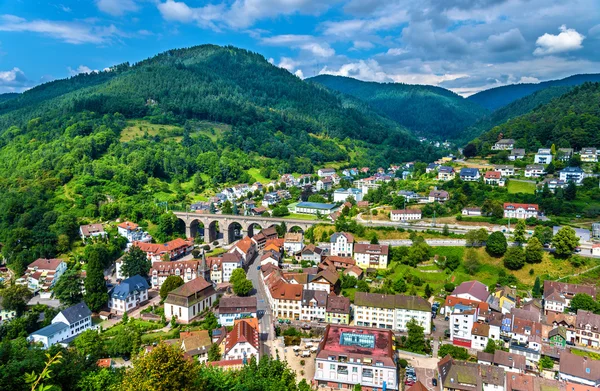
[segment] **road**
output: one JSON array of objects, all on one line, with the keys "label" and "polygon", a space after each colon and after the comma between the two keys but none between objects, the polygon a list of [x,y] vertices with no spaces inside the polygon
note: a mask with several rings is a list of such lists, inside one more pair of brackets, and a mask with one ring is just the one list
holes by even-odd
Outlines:
[{"label": "road", "polygon": [[269,342],[275,339],[271,310],[268,304],[260,275],[260,270],[256,270],[260,264],[258,255],[249,263],[247,274],[247,278],[251,280],[254,287],[254,295],[257,299],[257,316],[259,319],[261,333],[261,337],[263,350],[262,354],[270,354]]}]

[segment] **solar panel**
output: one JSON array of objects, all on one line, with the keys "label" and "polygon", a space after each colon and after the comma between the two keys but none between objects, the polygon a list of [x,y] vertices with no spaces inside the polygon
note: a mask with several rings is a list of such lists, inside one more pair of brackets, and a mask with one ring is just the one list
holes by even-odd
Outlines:
[{"label": "solar panel", "polygon": [[375,347],[375,335],[369,334],[360,334],[349,332],[342,332],[340,338],[340,345],[347,346],[358,346],[358,347],[374,349]]}]

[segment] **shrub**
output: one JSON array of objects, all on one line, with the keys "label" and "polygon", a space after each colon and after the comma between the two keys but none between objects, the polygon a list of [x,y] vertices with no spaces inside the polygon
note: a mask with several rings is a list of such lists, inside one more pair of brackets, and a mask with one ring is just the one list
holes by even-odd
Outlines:
[{"label": "shrub", "polygon": [[303,359],[301,360],[300,361],[300,365],[304,366],[305,364],[305,360]]},{"label": "shrub", "polygon": [[400,359],[398,362],[401,368],[406,368],[408,365],[408,363],[406,359]]}]

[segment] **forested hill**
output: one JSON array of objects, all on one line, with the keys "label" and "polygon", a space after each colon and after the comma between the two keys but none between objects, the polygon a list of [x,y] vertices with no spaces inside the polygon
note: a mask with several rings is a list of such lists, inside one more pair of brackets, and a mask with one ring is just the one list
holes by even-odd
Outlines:
[{"label": "forested hill", "polygon": [[481,117],[486,114],[487,110],[471,102],[448,90],[439,87],[422,85],[412,85],[396,83],[387,83],[365,82],[346,77],[326,75],[321,75],[307,80],[323,85],[329,89],[353,96],[367,103],[375,109],[409,129],[418,135],[432,137],[439,139],[459,140],[464,139],[463,131]]},{"label": "forested hill", "polygon": [[557,86],[546,88],[524,97],[494,111],[490,114],[484,117],[464,132],[473,138],[486,132],[498,125],[505,123],[511,119],[528,113],[539,106],[549,103],[553,99],[559,97],[572,90],[575,86]]},{"label": "forested hill", "polygon": [[533,93],[550,87],[561,86],[571,86],[580,85],[586,82],[600,82],[600,74],[582,74],[580,75],[575,75],[562,79],[543,82],[535,84],[531,83],[516,84],[494,88],[477,93],[467,98],[470,101],[491,110],[495,110]]},{"label": "forested hill", "polygon": [[484,154],[501,135],[505,138],[512,138],[516,140],[517,147],[524,148],[530,151],[534,151],[541,147],[549,147],[553,144],[557,147],[579,149],[583,147],[595,146],[600,144],[600,89],[600,83],[584,83],[583,85],[574,87],[571,91],[543,105],[524,115],[514,118],[503,124],[495,127],[488,132],[481,135],[479,139],[474,142]]},{"label": "forested hill", "polygon": [[2,102],[6,101],[10,99],[13,99],[19,96],[19,94],[17,93],[3,93],[5,94],[0,94],[0,102]]}]

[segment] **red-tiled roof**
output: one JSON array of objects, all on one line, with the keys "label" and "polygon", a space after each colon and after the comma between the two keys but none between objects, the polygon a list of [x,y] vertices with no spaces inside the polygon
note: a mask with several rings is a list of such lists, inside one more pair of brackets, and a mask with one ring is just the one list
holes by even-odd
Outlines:
[{"label": "red-tiled roof", "polygon": [[135,241],[132,245],[139,248],[146,253],[157,254],[165,253],[169,252],[183,248],[186,248],[192,245],[192,242],[179,238],[173,240],[163,244],[146,243],[137,241]]},{"label": "red-tiled roof", "polygon": [[28,268],[36,268],[39,270],[49,270],[56,271],[56,270],[63,261],[62,259],[46,259],[40,258],[28,265]]},{"label": "red-tiled roof", "polygon": [[225,353],[229,352],[235,345],[241,342],[246,342],[250,344],[258,350],[259,348],[259,336],[258,331],[251,326],[248,322],[239,322],[235,324],[232,332],[228,333],[227,338],[225,344]]},{"label": "red-tiled roof", "polygon": [[537,211],[539,210],[539,208],[538,204],[532,204],[512,203],[504,203],[503,206],[506,211],[507,208],[514,209],[520,208],[527,209],[533,209]]},{"label": "red-tiled roof", "polygon": [[501,173],[498,171],[487,171],[485,174],[485,178],[488,179],[500,179],[501,177]]},{"label": "red-tiled roof", "polygon": [[254,244],[251,239],[251,238],[247,236],[237,242],[235,246],[245,254],[247,254],[250,249]]},{"label": "red-tiled roof", "polygon": [[118,227],[129,230],[136,230],[139,226],[138,224],[131,222],[128,221],[118,224]]}]

